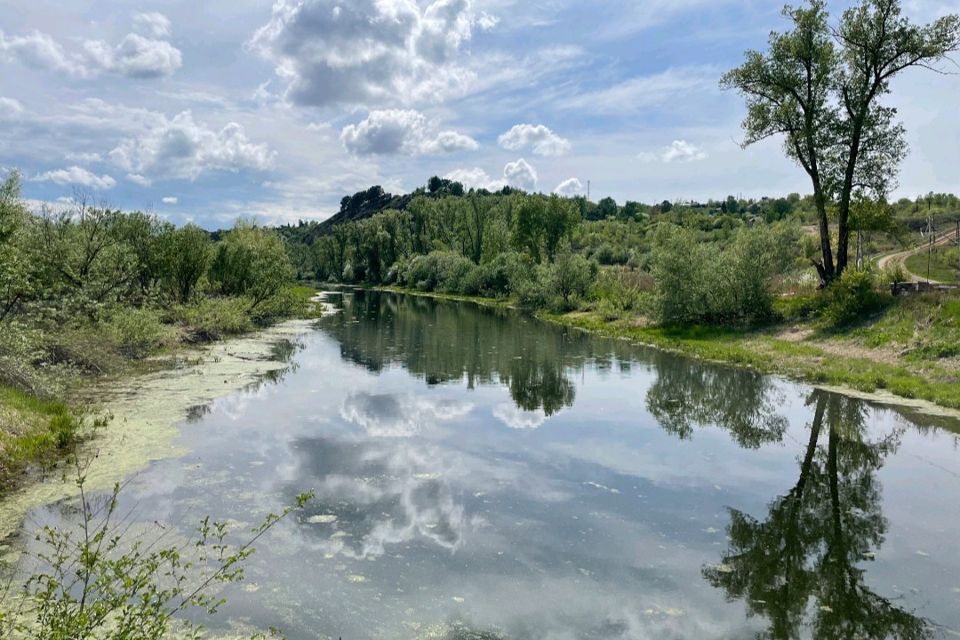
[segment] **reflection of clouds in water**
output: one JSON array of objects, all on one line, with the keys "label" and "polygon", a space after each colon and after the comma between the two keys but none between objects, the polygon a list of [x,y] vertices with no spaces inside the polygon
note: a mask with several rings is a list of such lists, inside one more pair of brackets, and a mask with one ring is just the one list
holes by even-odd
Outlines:
[{"label": "reflection of clouds in water", "polygon": [[343,402],[340,413],[343,419],[361,427],[372,437],[410,437],[421,432],[427,427],[438,421],[448,421],[464,416],[472,410],[473,405],[469,403],[440,400],[409,396],[399,396],[392,394],[372,394],[364,392],[350,394]]},{"label": "reflection of clouds in water", "polygon": [[387,546],[423,539],[452,551],[459,547],[466,524],[463,506],[455,500],[448,473],[452,468],[444,463],[437,451],[428,448],[403,445],[383,451],[367,450],[359,455],[365,475],[330,474],[325,477],[316,492],[318,499],[333,509],[338,505],[349,504],[349,510],[362,513],[361,517],[339,517],[336,527],[317,530],[325,534],[333,534],[319,546],[326,553],[338,553],[349,557],[370,559],[383,555]]},{"label": "reflection of clouds in water", "polygon": [[493,408],[493,416],[510,428],[519,430],[536,429],[543,425],[547,418],[546,414],[543,409],[538,409],[534,411],[525,411],[518,408],[514,403],[503,403]]}]

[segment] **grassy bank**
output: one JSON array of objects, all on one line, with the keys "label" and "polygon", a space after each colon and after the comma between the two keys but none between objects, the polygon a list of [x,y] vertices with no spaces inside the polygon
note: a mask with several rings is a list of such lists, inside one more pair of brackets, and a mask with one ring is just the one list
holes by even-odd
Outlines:
[{"label": "grassy bank", "polygon": [[710,326],[662,327],[647,325],[640,316],[608,321],[595,312],[576,312],[565,314],[541,313],[543,319],[613,337],[622,338],[703,359],[739,365],[809,383],[845,387],[864,392],[886,391],[906,399],[920,399],[948,408],[960,409],[960,298],[932,295],[897,299],[885,309],[844,330],[826,330],[813,321],[781,322],[758,328],[734,329]]}]

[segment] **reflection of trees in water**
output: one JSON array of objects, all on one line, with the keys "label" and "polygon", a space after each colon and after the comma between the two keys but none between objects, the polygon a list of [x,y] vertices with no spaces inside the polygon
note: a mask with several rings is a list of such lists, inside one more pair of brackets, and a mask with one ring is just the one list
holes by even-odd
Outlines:
[{"label": "reflection of trees in water", "polygon": [[720,564],[703,569],[704,576],[713,586],[723,589],[729,599],[743,599],[751,615],[767,617],[770,625],[763,638],[795,638],[807,627],[815,638],[923,638],[929,635],[928,623],[866,587],[862,564],[871,560],[884,539],[887,523],[881,511],[881,488],[875,475],[887,456],[897,449],[901,432],[897,430],[881,440],[871,441],[865,437],[865,406],[862,402],[816,390],[808,400],[815,410],[796,485],[771,503],[764,521],[732,509],[728,533],[730,544]]},{"label": "reflection of trees in water", "polygon": [[359,291],[343,297],[343,312],[323,319],[320,326],[340,341],[342,357],[377,373],[392,364],[400,364],[432,385],[465,380],[469,388],[484,384],[503,384],[507,386],[516,405],[526,411],[542,410],[550,416],[575,401],[575,386],[568,376],[568,369],[581,367],[584,359],[591,359],[599,369],[611,369],[615,363],[627,363],[629,346],[597,339],[581,332],[568,330],[527,319],[514,313],[463,304],[453,304],[422,297]]},{"label": "reflection of trees in water", "polygon": [[728,431],[742,447],[755,448],[767,443],[780,441],[788,425],[787,420],[777,411],[782,400],[770,378],[752,371],[719,366],[677,357],[666,353],[658,353],[653,356],[657,373],[656,382],[649,388],[646,398],[647,408],[665,430],[683,439],[691,437],[695,426],[716,425]]}]

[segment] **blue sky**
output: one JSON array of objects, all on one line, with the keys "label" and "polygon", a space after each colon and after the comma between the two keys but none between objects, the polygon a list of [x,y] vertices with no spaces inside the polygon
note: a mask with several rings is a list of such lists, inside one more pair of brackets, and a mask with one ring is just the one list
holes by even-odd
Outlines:
[{"label": "blue sky", "polygon": [[[210,228],[228,226],[239,215],[253,215],[266,224],[325,218],[337,210],[340,197],[378,183],[393,192],[411,191],[433,174],[458,178],[470,186],[512,185],[546,192],[577,193],[591,181],[591,196],[646,201],[772,195],[808,190],[803,173],[783,158],[776,140],[742,151],[737,144],[743,107],[738,96],[718,90],[719,75],[739,62],[747,48],[763,48],[769,30],[782,27],[778,2],[747,0],[335,0],[106,2],[83,0],[0,0],[0,171],[18,167],[25,177],[25,195],[36,203],[68,198],[76,187],[86,188],[118,208],[150,210],[179,223],[190,219]],[[958,165],[960,77],[911,72],[895,82],[893,99],[907,128],[911,154],[903,166],[897,195],[960,190]],[[959,6],[943,0],[907,0],[904,8],[913,19],[924,22]],[[833,2],[835,14],[849,3]]]}]

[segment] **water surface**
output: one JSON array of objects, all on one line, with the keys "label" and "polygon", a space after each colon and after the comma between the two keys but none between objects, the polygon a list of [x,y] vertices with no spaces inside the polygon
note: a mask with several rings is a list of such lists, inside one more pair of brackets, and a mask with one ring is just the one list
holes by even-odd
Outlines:
[{"label": "water surface", "polygon": [[[127,486],[121,499],[145,523],[159,522],[188,531],[206,514],[251,525],[308,489],[318,494],[306,511],[272,530],[250,562],[246,584],[230,588],[221,618],[282,629],[289,639],[500,638],[550,640],[672,638],[907,638],[956,636],[960,630],[960,454],[954,421],[878,406],[749,372],[695,361],[538,322],[517,313],[388,294],[348,292],[330,298],[341,310],[284,350],[291,367],[254,387],[195,410],[181,432],[188,456],[155,463]],[[27,527],[70,515],[54,504],[31,514]]]}]

